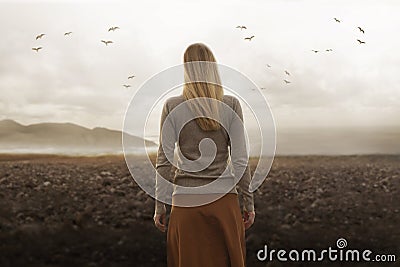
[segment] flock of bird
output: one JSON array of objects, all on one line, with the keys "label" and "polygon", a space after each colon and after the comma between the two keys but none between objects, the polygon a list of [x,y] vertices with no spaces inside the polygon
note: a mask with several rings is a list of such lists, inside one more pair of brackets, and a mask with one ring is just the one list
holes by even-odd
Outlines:
[{"label": "flock of bird", "polygon": [[[243,30],[247,30],[247,27],[242,25],[239,25],[235,28],[238,29]],[[246,41],[250,41],[255,37],[253,34],[252,36],[246,37],[243,39]],[[365,33],[364,29],[359,26],[357,28],[362,34],[366,34]],[[366,42],[359,39],[356,39],[359,44],[366,44]],[[291,81],[287,79],[283,79],[283,82],[286,84],[290,84],[291,82]],[[333,18],[335,22],[340,23],[341,23],[341,20],[335,17],[336,18]],[[331,52],[334,50],[330,48],[323,50],[326,52]],[[318,50],[312,49],[311,51],[315,53],[315,54],[320,52],[322,51]],[[284,72],[287,76],[291,76],[289,72],[286,70],[284,70]],[[266,64],[267,68],[271,68],[272,67],[270,64]],[[263,90],[267,89],[264,87],[259,88],[262,90]],[[254,91],[255,89],[253,88],[252,90]]]},{"label": "flock of bird", "polygon": [[[114,43],[113,42],[112,40],[99,40],[107,46],[110,44]],[[117,26],[113,26],[108,29],[108,32],[113,32],[116,30],[121,29]],[[40,33],[42,34],[37,35],[35,39],[37,40],[41,39],[47,34],[43,33]],[[42,45],[37,47],[33,47],[32,50],[39,52],[39,50],[43,49]],[[70,36],[72,33],[72,31],[70,31],[64,33],[64,36]],[[123,84],[122,86],[126,88],[130,88],[132,86],[129,84]],[[135,78],[135,75],[130,75],[132,76],[128,76],[128,80]]]},{"label": "flock of bird", "polygon": [[[292,82],[288,79],[291,75],[288,70],[284,70],[285,75],[286,75],[284,80],[283,78],[283,82],[286,84],[290,84]],[[113,26],[108,29],[108,32],[113,32],[120,29],[118,26]],[[256,36],[253,35],[246,37],[243,40],[251,42],[255,37]],[[102,38],[101,42],[108,46],[108,45],[113,43],[113,41],[111,40],[103,40]],[[36,40],[39,40],[43,38],[47,34],[43,33],[40,34],[36,36]],[[240,29],[240,31],[245,30],[247,30],[247,26],[240,25],[235,28]],[[32,50],[38,52],[42,49],[43,49],[42,45],[37,47],[33,47]],[[359,26],[357,28],[362,34],[366,34],[365,33],[364,29]],[[365,41],[358,39],[356,39],[359,44],[361,45],[366,43]],[[64,32],[64,36],[70,36],[72,33],[72,31]],[[130,88],[132,86],[129,84],[123,84],[122,86],[126,88]],[[311,51],[316,54],[322,51],[318,50],[312,49]],[[340,23],[341,23],[341,20],[335,17],[336,18],[333,18],[335,22]],[[135,78],[135,75],[130,75],[129,77],[128,75],[128,80]],[[331,52],[334,50],[330,48],[327,49],[325,49],[325,52]],[[267,63],[267,68],[272,68],[272,66],[268,64]],[[259,89],[263,90],[267,89],[264,86]]]},{"label": "flock of bird", "polygon": [[[249,37],[245,37],[244,40],[250,41],[256,36],[253,35]],[[241,30],[242,32],[243,29],[247,29],[247,27],[245,26],[237,26],[236,28]]]},{"label": "flock of bird", "polygon": [[[242,25],[240,25],[235,28],[242,30],[240,31],[244,30],[247,30],[247,27]],[[256,36],[252,35],[248,37],[245,37],[244,40],[246,41],[252,41],[252,39]],[[283,82],[287,84],[292,83],[289,80],[285,79],[283,79]],[[288,76],[290,76],[290,73],[286,70],[284,70],[284,73]],[[273,67],[271,65],[267,64],[267,67],[269,68]],[[266,87],[262,87],[259,89],[264,90],[266,89]],[[252,90],[255,91],[254,87]]]},{"label": "flock of bird", "polygon": [[[122,85],[126,88],[130,88],[132,86],[128,84],[126,84]],[[128,76],[128,80],[131,79],[135,78],[135,75],[130,75],[132,76]]]}]

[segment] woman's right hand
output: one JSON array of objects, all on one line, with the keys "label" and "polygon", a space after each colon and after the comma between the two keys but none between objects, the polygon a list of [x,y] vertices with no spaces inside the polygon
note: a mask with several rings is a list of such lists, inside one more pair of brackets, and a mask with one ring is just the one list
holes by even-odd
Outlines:
[{"label": "woman's right hand", "polygon": [[244,211],[243,214],[244,214],[243,219],[245,227],[245,230],[249,229],[253,224],[255,219],[255,211],[247,212],[249,211]]},{"label": "woman's right hand", "polygon": [[155,225],[161,232],[165,232],[166,230],[166,213],[161,213],[163,214],[155,214],[153,218]]}]

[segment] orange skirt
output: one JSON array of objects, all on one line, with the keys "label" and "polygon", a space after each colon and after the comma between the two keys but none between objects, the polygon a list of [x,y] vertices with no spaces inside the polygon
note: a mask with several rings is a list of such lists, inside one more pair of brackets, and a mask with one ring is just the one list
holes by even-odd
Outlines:
[{"label": "orange skirt", "polygon": [[245,229],[239,204],[238,195],[233,193],[228,193],[215,201],[205,205],[194,207],[181,207],[172,205],[167,232],[167,261],[168,267],[222,267],[226,266],[235,267],[245,267],[246,252],[245,235]]}]

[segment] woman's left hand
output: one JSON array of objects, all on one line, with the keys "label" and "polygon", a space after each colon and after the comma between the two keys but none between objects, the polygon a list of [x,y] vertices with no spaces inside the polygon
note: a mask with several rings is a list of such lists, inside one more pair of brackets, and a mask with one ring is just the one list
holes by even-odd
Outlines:
[{"label": "woman's left hand", "polygon": [[166,213],[161,213],[163,214],[155,214],[153,218],[154,220],[155,225],[160,231],[165,232],[166,230]]}]

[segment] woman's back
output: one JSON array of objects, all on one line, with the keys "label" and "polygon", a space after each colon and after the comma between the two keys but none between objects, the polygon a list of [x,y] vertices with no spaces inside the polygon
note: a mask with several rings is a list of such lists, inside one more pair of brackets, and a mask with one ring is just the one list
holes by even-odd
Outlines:
[{"label": "woman's back", "polygon": [[[223,174],[228,165],[229,155],[229,137],[226,129],[223,127],[217,130],[211,131],[203,131],[194,119],[186,123],[175,121],[180,119],[179,114],[173,114],[172,119],[178,124],[184,124],[177,137],[177,142],[178,148],[181,154],[178,158],[178,169],[175,175],[176,180],[188,177],[209,179],[216,179]],[[169,98],[166,102],[169,111],[171,111],[176,107],[185,101],[184,97],[182,95]],[[238,100],[232,96],[225,95],[222,102],[228,106],[236,112]],[[185,160],[182,160],[182,156],[189,161],[193,169],[200,169],[202,170],[192,172],[186,171]],[[202,155],[203,161],[197,163],[199,166],[193,166],[195,163]],[[200,166],[203,163],[208,161],[212,163],[205,168],[205,166]],[[212,142],[206,142],[201,144],[202,141],[208,139]],[[181,110],[178,112],[192,112],[189,110]],[[230,125],[230,121],[227,121],[226,126]],[[202,153],[200,152],[200,148],[202,148]],[[223,120],[228,118],[220,118]]]},{"label": "woman's back", "polygon": [[[233,96],[225,95],[223,97],[219,116],[221,127],[215,130],[209,131],[201,129],[195,118],[192,111],[182,95],[167,99],[164,105],[161,122],[162,131],[156,165],[157,172],[162,177],[180,186],[174,189],[172,195],[187,193],[186,187],[196,187],[208,184],[214,181],[219,181],[201,191],[209,193],[238,193],[235,185],[240,180],[239,187],[245,196],[247,206],[252,207],[252,194],[247,190],[251,177],[247,164],[248,156],[244,138],[242,110],[238,99]],[[176,170],[172,178],[170,171],[176,146],[178,153]],[[236,142],[236,146],[232,146],[231,142]]]}]

